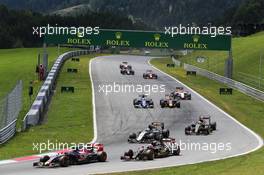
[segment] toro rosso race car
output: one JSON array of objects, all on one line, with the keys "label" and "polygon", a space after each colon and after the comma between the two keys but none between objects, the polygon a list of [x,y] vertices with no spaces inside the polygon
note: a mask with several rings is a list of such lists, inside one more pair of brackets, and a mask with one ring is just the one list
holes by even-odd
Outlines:
[{"label": "toro rosso race car", "polygon": [[146,73],[143,73],[143,78],[146,79],[157,79],[158,78],[157,74],[156,74],[151,70],[147,70]]},{"label": "toro rosso race car", "polygon": [[172,108],[176,108],[174,107],[180,108],[180,103],[179,99],[173,97],[173,96],[166,94],[164,99],[162,99],[160,100],[160,104],[161,108],[167,107]]},{"label": "toro rosso race car", "polygon": [[169,138],[170,133],[169,130],[165,130],[164,127],[164,123],[158,122],[152,122],[148,127],[148,128],[142,131],[140,131],[137,133],[133,133],[129,135],[128,142],[131,143],[150,143],[155,140],[159,141],[163,139],[164,138]]},{"label": "toro rosso race car", "polygon": [[172,96],[175,98],[180,98],[182,100],[191,100],[191,93],[187,91],[185,91],[183,87],[176,87],[176,90],[175,91],[171,93],[171,97]]},{"label": "toro rosso race car", "polygon": [[134,150],[130,149],[126,152],[125,152],[123,156],[121,156],[121,160],[127,161],[132,160],[152,160],[155,158],[162,158],[172,156],[180,155],[180,149],[179,145],[175,142],[175,139],[169,138],[167,139],[163,139],[160,141],[154,141],[149,145],[145,148],[146,147],[142,146],[136,151],[132,151]]},{"label": "toro rosso race car", "polygon": [[148,96],[145,95],[139,95],[139,97],[133,100],[133,104],[135,108],[154,108],[154,103],[152,99],[146,97]]},{"label": "toro rosso race car", "polygon": [[120,71],[121,74],[126,75],[134,75],[135,74],[134,70],[133,70],[130,68],[122,68]]},{"label": "toro rosso race car", "polygon": [[132,66],[127,64],[129,63],[127,62],[122,62],[119,67],[121,68],[119,69],[129,68],[127,69],[132,69]]},{"label": "toro rosso race car", "polygon": [[103,144],[99,144],[95,143],[97,144],[91,144],[84,146],[86,147],[81,146],[68,150],[53,156],[50,156],[46,155],[40,158],[39,162],[34,162],[33,165],[35,167],[67,167],[70,165],[74,165],[86,163],[101,162],[105,162],[107,158],[107,154],[104,150],[104,148]]},{"label": "toro rosso race car", "polygon": [[186,127],[185,128],[185,134],[188,135],[208,135],[214,131],[215,129],[216,131],[216,122],[211,122],[211,117],[209,116],[200,116],[198,121]]}]

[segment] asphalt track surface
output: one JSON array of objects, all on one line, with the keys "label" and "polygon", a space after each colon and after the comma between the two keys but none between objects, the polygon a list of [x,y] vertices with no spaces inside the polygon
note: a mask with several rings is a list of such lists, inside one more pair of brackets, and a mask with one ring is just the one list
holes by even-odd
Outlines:
[{"label": "asphalt track surface", "polygon": [[[28,161],[4,165],[0,165],[0,172],[4,175],[53,175],[57,174],[70,175],[79,175],[100,173],[147,169],[154,168],[190,164],[206,161],[220,159],[230,157],[247,153],[260,147],[263,141],[249,130],[231,118],[229,116],[193,91],[191,101],[181,101],[181,108],[169,109],[161,109],[159,105],[159,101],[166,93],[153,93],[149,95],[153,100],[155,105],[154,109],[135,109],[133,106],[133,99],[137,97],[140,93],[135,92],[125,93],[110,93],[106,95],[101,91],[99,93],[99,86],[116,83],[118,84],[151,85],[165,85],[167,93],[173,91],[176,86],[184,86],[165,74],[156,70],[148,64],[150,57],[113,55],[114,56],[104,56],[95,58],[91,64],[94,89],[97,129],[97,142],[104,143],[108,156],[108,161],[103,163],[95,163],[75,166],[71,166],[66,168],[32,168],[32,161]],[[231,150],[219,150],[214,153],[214,149],[204,150],[187,149],[181,151],[181,155],[160,159],[156,159],[153,161],[134,161],[124,162],[119,159],[121,155],[130,148],[138,148],[141,144],[131,144],[127,143],[127,138],[129,133],[141,130],[147,127],[153,121],[165,122],[165,127],[169,129],[171,136],[176,138],[176,140],[183,142],[187,144],[196,143],[203,145],[214,143],[231,144]],[[206,136],[185,136],[184,131],[184,127],[189,124],[201,114],[208,114],[212,116],[212,120],[217,122],[217,130],[210,135]],[[134,76],[120,74],[119,65],[123,61],[127,61],[132,65],[135,72]],[[142,74],[148,69],[151,69],[158,74],[158,80],[146,80],[142,78]]]}]

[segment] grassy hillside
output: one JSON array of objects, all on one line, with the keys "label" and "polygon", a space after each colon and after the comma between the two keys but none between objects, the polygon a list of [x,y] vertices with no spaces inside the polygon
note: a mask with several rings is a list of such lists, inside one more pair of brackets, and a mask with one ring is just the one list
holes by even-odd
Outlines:
[{"label": "grassy hillside", "polygon": [[[35,96],[42,82],[35,81],[38,79],[35,70],[37,62],[38,53],[42,53],[43,52],[42,48],[21,48],[17,49],[0,49],[0,87],[0,99],[4,98],[12,89],[19,79],[23,81],[23,105],[22,110],[20,113],[20,122],[28,110],[30,105],[30,102],[28,94],[28,87],[30,81],[34,81],[34,96]],[[57,53],[57,48],[48,48],[47,51],[49,55],[49,66],[52,66],[53,62],[57,57],[58,51]],[[60,48],[61,53],[70,49]]]},{"label": "grassy hillside", "polygon": [[[232,41],[233,50],[234,68],[234,74],[233,78],[240,81],[244,82],[250,85],[258,88],[264,91],[264,35],[264,31],[247,37],[235,38]],[[183,61],[209,70],[218,73],[222,75],[224,74],[224,66],[225,60],[229,54],[227,52],[219,51],[194,51],[194,52],[180,59]],[[262,65],[261,81],[261,85],[259,88],[259,75],[260,55],[262,55]],[[201,63],[197,63],[196,58],[198,56],[202,56],[206,58],[205,62]]]}]

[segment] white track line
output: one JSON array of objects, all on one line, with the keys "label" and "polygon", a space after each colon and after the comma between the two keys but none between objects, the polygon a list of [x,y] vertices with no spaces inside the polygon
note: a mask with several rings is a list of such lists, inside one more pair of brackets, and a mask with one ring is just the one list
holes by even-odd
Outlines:
[{"label": "white track line", "polygon": [[90,78],[92,89],[92,97],[93,113],[93,121],[94,135],[93,140],[90,142],[95,143],[97,139],[97,127],[96,114],[95,99],[94,87],[92,75],[92,65],[91,67],[92,62],[96,57],[92,59],[91,59],[89,63],[89,72]]},{"label": "white track line", "polygon": [[8,164],[18,162],[14,160],[2,160],[1,162],[0,160],[0,165]]}]

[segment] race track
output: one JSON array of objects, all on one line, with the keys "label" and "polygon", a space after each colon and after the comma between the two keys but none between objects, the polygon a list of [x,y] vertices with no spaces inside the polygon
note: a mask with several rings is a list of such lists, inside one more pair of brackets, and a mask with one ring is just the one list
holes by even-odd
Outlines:
[{"label": "race track", "polygon": [[[115,84],[165,85],[167,93],[173,91],[176,86],[183,86],[170,77],[152,68],[148,63],[150,57],[136,56],[126,56],[118,55],[116,56],[104,56],[95,58],[91,64],[94,89],[97,129],[97,141],[105,144],[108,155],[108,162],[88,164],[76,166],[71,166],[67,168],[41,169],[32,167],[32,161],[28,161],[4,165],[0,165],[0,172],[4,175],[45,175],[49,174],[78,175],[113,172],[144,169],[188,164],[211,160],[219,159],[246,153],[258,148],[262,142],[256,135],[235,121],[196,93],[192,92],[192,101],[181,101],[181,108],[169,109],[161,109],[159,105],[159,101],[166,93],[153,93],[149,96],[153,99],[155,105],[154,109],[135,109],[133,106],[133,101],[139,94],[135,92],[127,93],[110,93],[106,96],[103,92],[99,92],[99,85]],[[170,130],[171,136],[187,144],[194,143],[206,144],[214,143],[218,144],[221,143],[225,144],[230,143],[232,150],[219,150],[214,153],[212,151],[194,150],[182,150],[181,155],[178,156],[142,162],[138,161],[122,162],[119,157],[130,148],[137,148],[139,144],[127,144],[127,138],[129,133],[141,130],[147,127],[153,121],[165,122],[165,127]],[[201,114],[211,114],[212,120],[217,122],[217,130],[208,136],[185,136],[184,131],[184,127],[189,124]],[[123,61],[127,61],[132,65],[135,72],[134,76],[120,75],[119,64]],[[144,80],[141,75],[148,69],[153,69],[159,76],[157,80]]]}]

